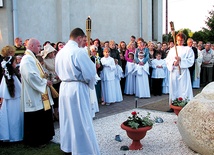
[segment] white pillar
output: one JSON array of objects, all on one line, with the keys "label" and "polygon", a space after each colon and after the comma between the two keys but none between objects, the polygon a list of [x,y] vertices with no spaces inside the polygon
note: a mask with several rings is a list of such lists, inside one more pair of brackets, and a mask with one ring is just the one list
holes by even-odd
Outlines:
[{"label": "white pillar", "polygon": [[61,1],[57,1],[57,21],[58,21],[57,23],[58,35],[57,37],[58,41],[62,41],[67,42],[69,38],[70,30],[71,32],[70,25],[70,11],[69,13],[70,9],[70,0],[59,0]]},{"label": "white pillar", "polygon": [[154,27],[153,33],[154,31],[154,38],[152,39],[159,41],[157,42],[162,42],[162,38],[163,30],[162,31],[163,23],[163,0],[153,0],[154,15],[153,18],[154,16],[153,22],[154,26],[153,29]]},{"label": "white pillar", "polygon": [[150,0],[142,0],[143,4],[142,2],[142,18],[143,22],[142,33],[143,33],[142,38],[146,41],[151,41],[152,39],[152,1]]},{"label": "white pillar", "polygon": [[13,15],[13,30],[14,36],[13,34],[14,40],[16,37],[20,37],[18,31],[18,16],[17,9],[18,11],[17,6],[17,0],[13,0],[12,6],[13,5],[12,9]]}]

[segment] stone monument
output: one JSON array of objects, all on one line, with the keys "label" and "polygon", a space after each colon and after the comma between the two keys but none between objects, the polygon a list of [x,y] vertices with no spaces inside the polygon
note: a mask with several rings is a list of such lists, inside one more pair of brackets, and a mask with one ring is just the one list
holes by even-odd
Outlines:
[{"label": "stone monument", "polygon": [[214,82],[212,82],[207,85],[207,86],[203,88],[202,92],[195,96],[180,112],[178,116],[178,128],[184,142],[193,150],[203,155],[214,155]]}]

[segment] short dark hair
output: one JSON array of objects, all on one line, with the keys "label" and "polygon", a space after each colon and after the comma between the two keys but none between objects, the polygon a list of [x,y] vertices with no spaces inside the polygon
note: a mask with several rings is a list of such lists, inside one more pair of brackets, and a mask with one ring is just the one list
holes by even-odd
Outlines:
[{"label": "short dark hair", "polygon": [[49,43],[50,44],[52,43],[49,41],[45,41],[43,45],[43,47]]},{"label": "short dark hair", "polygon": [[132,34],[131,38],[135,39],[137,38],[133,35]]},{"label": "short dark hair", "polygon": [[70,38],[75,39],[79,36],[83,36],[82,37],[86,36],[84,32],[81,28],[76,28],[72,30],[70,34]]},{"label": "short dark hair", "polygon": [[157,51],[155,55],[155,56],[160,55],[162,56],[162,53],[159,51]]},{"label": "short dark hair", "polygon": [[173,42],[174,44],[174,41],[175,40],[171,39],[170,38],[169,43]]}]

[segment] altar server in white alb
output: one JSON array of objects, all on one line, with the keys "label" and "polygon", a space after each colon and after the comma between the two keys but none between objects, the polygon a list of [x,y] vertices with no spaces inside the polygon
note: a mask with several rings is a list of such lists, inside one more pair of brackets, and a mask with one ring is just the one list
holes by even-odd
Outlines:
[{"label": "altar server in white alb", "polygon": [[124,93],[127,95],[131,95],[135,94],[136,86],[135,87],[136,83],[135,75],[132,74],[133,70],[134,72],[135,67],[134,54],[133,52],[129,52],[128,55],[128,60],[125,67],[125,78],[126,76],[125,86]]},{"label": "altar server in white alb", "polygon": [[135,96],[139,98],[149,98],[151,97],[150,92],[149,82],[148,78],[149,72],[149,67],[148,60],[144,65],[143,61],[144,63],[144,55],[145,55],[141,50],[138,54],[138,62],[140,63],[136,64],[135,65],[135,70],[133,71],[133,75],[136,75],[136,92]]},{"label": "altar server in white alb", "polygon": [[89,96],[89,88],[93,89],[96,82],[96,70],[94,64],[90,59],[87,53],[84,48],[79,48],[84,46],[86,42],[86,38],[85,34],[82,29],[76,28],[70,32],[70,39],[64,47],[56,56],[56,60],[55,67],[57,74],[61,80],[59,95],[59,114],[60,136],[60,144],[61,150],[67,154],[78,155],[100,155],[98,144],[96,138],[91,115],[91,108]]},{"label": "altar server in white alb", "polygon": [[[187,46],[183,46],[186,37],[184,33],[180,32],[176,35],[177,45],[177,50],[178,56],[176,56],[176,51],[175,47],[171,48],[168,54],[166,59],[166,63],[167,67],[170,72],[169,87],[170,85],[169,100],[170,98],[169,103],[170,103],[178,97],[187,98],[191,100],[193,97],[192,87],[191,83],[190,74],[188,68],[192,66],[194,62],[194,54],[193,50],[189,47]],[[180,67],[181,75],[179,72],[179,66]]]},{"label": "altar server in white alb", "polygon": [[157,58],[152,61],[152,69],[153,67],[152,74],[152,80],[153,86],[152,84],[153,90],[153,95],[155,96],[159,95],[160,97],[162,94],[162,87],[163,79],[166,77],[165,74],[164,68],[166,68],[166,65],[165,60],[161,59],[162,54],[159,52],[157,52],[155,57]]},{"label": "altar server in white alb", "polygon": [[120,84],[121,78],[124,78],[122,67],[118,64],[118,60],[116,58],[115,60],[114,58],[116,67],[115,72],[115,84],[116,98],[116,102],[121,102],[123,99],[121,88],[121,85]]},{"label": "altar server in white alb", "polygon": [[[109,49],[107,48],[105,48],[103,52],[104,56],[105,57],[101,58],[101,62],[103,66],[103,69],[101,73],[101,81],[102,91],[104,102],[102,104],[110,105],[112,103],[116,102],[116,90],[112,88],[115,88],[115,73],[116,67],[114,59],[111,57],[110,56]],[[120,89],[119,87],[118,89]]]}]

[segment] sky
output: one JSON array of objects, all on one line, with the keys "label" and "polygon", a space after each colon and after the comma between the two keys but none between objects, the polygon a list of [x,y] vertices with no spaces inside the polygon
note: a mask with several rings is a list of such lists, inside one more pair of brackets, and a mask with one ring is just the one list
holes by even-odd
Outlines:
[{"label": "sky", "polygon": [[[189,28],[192,32],[196,32],[197,31],[202,30],[202,27],[206,27],[205,20],[206,22],[207,17],[209,17],[209,11],[214,10],[214,0],[168,0],[168,32],[172,31],[170,29],[169,22],[172,21],[174,22],[174,26],[176,31],[180,29],[187,28]],[[165,25],[166,25],[166,0],[163,0],[163,33],[167,32],[166,31]]]}]

